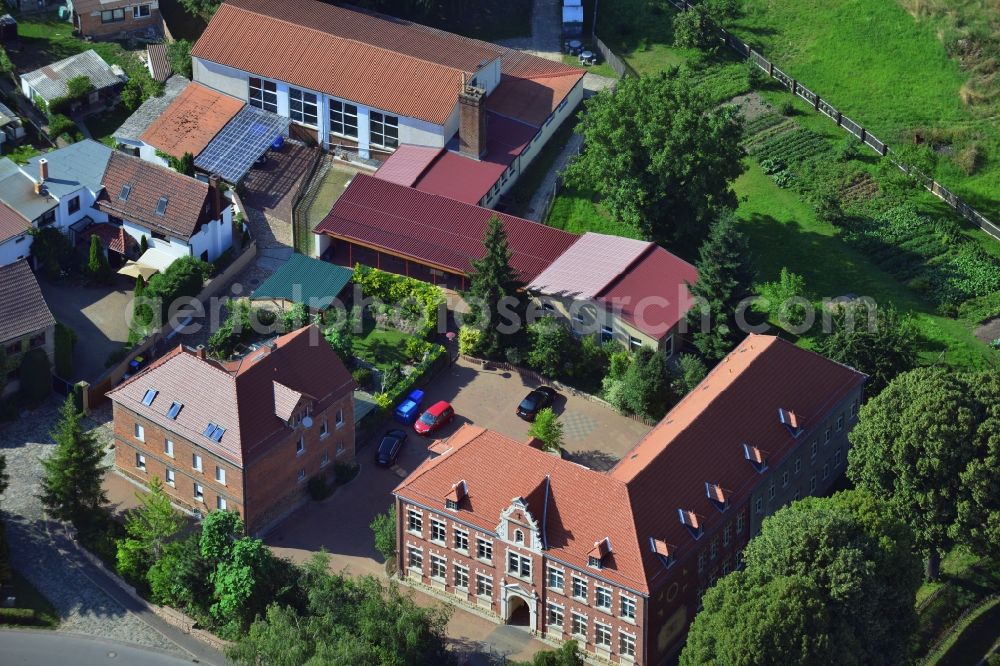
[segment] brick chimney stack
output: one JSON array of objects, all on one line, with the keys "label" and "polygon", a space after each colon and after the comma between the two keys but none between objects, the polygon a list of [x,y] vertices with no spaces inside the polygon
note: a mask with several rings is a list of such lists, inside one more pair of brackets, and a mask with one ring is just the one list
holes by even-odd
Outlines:
[{"label": "brick chimney stack", "polygon": [[221,180],[219,176],[214,174],[209,177],[210,195],[213,209],[212,214],[214,219],[222,219],[222,194],[220,186]]},{"label": "brick chimney stack", "polygon": [[44,158],[40,158],[38,163],[39,173],[39,180],[42,184],[48,179],[48,161]]},{"label": "brick chimney stack", "polygon": [[459,131],[459,152],[463,154],[478,160],[485,153],[486,139],[486,112],[485,105],[486,91],[473,85],[468,85],[463,74],[461,91],[459,97],[460,108]]},{"label": "brick chimney stack", "polygon": [[199,344],[195,350],[197,358],[201,360],[206,360],[206,349],[203,344]]}]

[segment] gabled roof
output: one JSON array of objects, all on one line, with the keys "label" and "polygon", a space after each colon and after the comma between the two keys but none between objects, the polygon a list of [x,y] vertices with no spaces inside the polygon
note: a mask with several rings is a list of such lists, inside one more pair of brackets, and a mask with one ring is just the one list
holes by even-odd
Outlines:
[{"label": "gabled roof", "polygon": [[587,232],[532,281],[528,288],[538,293],[553,296],[563,296],[580,299],[594,299],[610,284],[617,279],[637,260],[646,253],[654,243],[610,235]]},{"label": "gabled roof", "polygon": [[402,144],[384,161],[375,173],[375,177],[404,186],[412,187],[445,149],[441,148]]},{"label": "gabled roof", "polygon": [[524,281],[529,281],[577,240],[575,235],[527,220],[399,185],[364,174],[357,174],[335,204],[329,215],[315,228],[314,233],[325,233],[364,244],[423,263],[461,274],[472,272],[471,262],[485,256],[483,241],[490,219],[494,216],[500,217],[508,237],[512,266]]},{"label": "gabled roof", "polygon": [[179,75],[173,75],[166,80],[163,94],[157,97],[152,97],[143,102],[137,110],[114,132],[113,136],[117,139],[137,141],[146,130],[163,115],[165,111],[178,95],[187,87],[190,82],[187,78]]},{"label": "gabled roof", "polygon": [[278,299],[296,302],[318,309],[326,309],[348,284],[353,276],[353,269],[298,254],[292,254],[290,258],[274,273],[263,282],[252,294],[252,299]]},{"label": "gabled roof", "polygon": [[58,206],[58,200],[49,194],[47,190],[40,195],[35,192],[35,182],[25,174],[17,164],[5,157],[0,157],[0,200],[10,208],[26,219],[34,221],[50,210]]},{"label": "gabled roof", "polygon": [[60,198],[77,191],[84,186],[92,192],[97,192],[101,187],[104,174],[112,152],[112,148],[91,139],[86,139],[28,159],[25,170],[36,183],[39,175],[38,162],[44,158],[48,163],[48,177],[45,182],[47,191],[56,197]]},{"label": "gabled roof", "polygon": [[181,158],[186,152],[197,157],[222,129],[244,106],[244,102],[196,83],[190,83],[176,97],[150,126],[138,137],[145,143],[176,158]]},{"label": "gabled roof", "polygon": [[[290,430],[286,422],[279,414],[287,412],[291,394],[310,397],[317,402],[317,409],[323,408],[353,390],[355,382],[337,355],[313,325],[275,339],[273,348],[266,345],[238,361],[223,364],[212,360],[199,358],[193,350],[178,347],[109,393],[108,397],[115,403],[134,411],[158,425],[187,439],[237,465],[243,466],[268,450],[271,444],[282,439]],[[217,442],[204,434],[210,422],[226,431]],[[149,388],[159,391],[151,406],[142,405],[142,399]],[[175,420],[168,418],[167,412],[174,401],[183,405]]]},{"label": "gabled roof", "polygon": [[[744,455],[742,443],[749,440],[767,448],[778,461],[794,446],[795,438],[776,417],[777,405],[791,404],[807,423],[816,423],[863,383],[865,375],[774,336],[751,335],[724,360],[608,473],[596,472],[547,454],[493,432],[466,425],[434,449],[442,455],[424,462],[394,492],[399,496],[448,515],[445,499],[456,482],[466,480],[469,494],[456,515],[490,533],[513,497],[536,497],[542,480],[549,479],[545,513],[547,554],[583,568],[596,545],[609,539],[610,555],[603,563],[599,575],[643,593],[653,592],[665,577],[664,559],[693,553],[696,536],[711,532],[729,518],[717,506],[720,497],[731,507],[747,501],[759,475]],[[532,515],[539,520],[542,508],[531,505]]]},{"label": "gabled roof", "polygon": [[32,226],[30,221],[25,218],[16,211],[0,201],[0,243],[25,233]]},{"label": "gabled roof", "polygon": [[147,45],[147,58],[151,74],[156,81],[165,82],[172,72],[172,68],[169,62],[167,55],[166,45],[162,43],[156,43]]},{"label": "gabled roof", "polygon": [[[168,168],[114,150],[105,170],[103,182],[105,188],[97,200],[96,207],[104,212],[183,239],[188,239],[196,233],[202,224],[213,219],[209,197],[209,185],[196,179],[176,172]],[[123,197],[127,189],[127,197]]]},{"label": "gabled roof", "polygon": [[19,338],[54,325],[55,321],[47,305],[37,281],[26,260],[22,259],[6,266],[0,266],[0,343]]},{"label": "gabled roof", "polygon": [[[261,0],[229,0],[221,5],[192,51],[192,56],[397,114],[442,125],[455,109],[463,73],[471,77],[483,65],[500,58],[503,75],[520,76],[518,70],[546,77],[574,76],[574,83],[584,76],[582,70],[532,56],[523,56],[540,62],[528,68],[514,61],[508,66],[511,49],[437,30],[408,21],[312,0],[288,0],[278,3]],[[559,86],[547,95],[551,98],[564,86]]]},{"label": "gabled roof", "polygon": [[94,50],[90,49],[50,64],[21,76],[22,80],[26,81],[32,89],[48,102],[68,94],[67,81],[79,76],[86,76],[97,91],[120,84],[124,80]]}]

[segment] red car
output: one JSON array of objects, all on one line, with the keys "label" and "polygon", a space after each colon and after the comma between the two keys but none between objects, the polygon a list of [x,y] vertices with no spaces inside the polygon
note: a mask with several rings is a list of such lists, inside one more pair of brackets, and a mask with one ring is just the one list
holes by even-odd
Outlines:
[{"label": "red car", "polygon": [[440,429],[452,421],[454,415],[454,411],[451,405],[445,401],[439,401],[426,410],[414,424],[415,431],[419,434],[425,435]]}]

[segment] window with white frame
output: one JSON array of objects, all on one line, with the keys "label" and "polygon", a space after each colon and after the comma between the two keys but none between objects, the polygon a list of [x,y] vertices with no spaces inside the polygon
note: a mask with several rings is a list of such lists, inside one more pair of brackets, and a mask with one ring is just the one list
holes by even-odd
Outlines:
[{"label": "window with white frame", "polygon": [[442,521],[435,518],[430,518],[430,540],[444,546],[446,536],[446,524]]},{"label": "window with white frame", "polygon": [[810,478],[810,493],[815,492],[816,488],[816,477],[817,476],[813,475]]},{"label": "window with white frame", "polygon": [[407,550],[407,566],[411,569],[422,570],[422,551],[418,548],[410,545]]},{"label": "window with white frame", "polygon": [[724,547],[728,547],[731,541],[732,529],[732,524],[727,524],[724,528],[722,542]]},{"label": "window with white frame", "polygon": [[248,100],[250,105],[276,114],[278,110],[277,101],[277,88],[276,83],[268,80],[255,77],[249,77],[249,91]]},{"label": "window with white frame", "polygon": [[220,466],[216,466],[216,472],[215,477],[216,481],[224,485],[226,484],[226,470]]},{"label": "window with white frame", "polygon": [[838,447],[835,451],[834,458],[834,463],[835,465],[839,465],[841,461],[841,448]]},{"label": "window with white frame", "polygon": [[831,431],[828,427],[825,431],[824,436],[824,445],[829,444],[831,437]]},{"label": "window with white frame", "polygon": [[219,495],[217,498],[217,509],[222,510],[227,510],[227,500]]},{"label": "window with white frame", "polygon": [[408,518],[407,527],[408,531],[420,534],[422,531],[422,516],[420,512],[413,509],[408,509]]},{"label": "window with white frame", "polygon": [[635,659],[636,636],[620,631],[619,634],[619,656]]},{"label": "window with white frame", "polygon": [[586,601],[588,598],[588,583],[586,579],[573,575],[572,578],[572,589],[571,593],[574,598]]},{"label": "window with white frame", "polygon": [[203,487],[197,483],[193,483],[193,493],[195,501],[204,502],[204,494]]},{"label": "window with white frame", "polygon": [[601,326],[601,342],[604,343],[612,341],[614,338],[613,329],[608,326]]},{"label": "window with white frame", "polygon": [[755,503],[755,510],[757,514],[761,514],[762,512],[762,498],[757,498],[756,502]]},{"label": "window with white frame", "polygon": [[797,458],[794,463],[794,473],[797,474],[800,472],[801,468],[801,459]]},{"label": "window with white frame", "polygon": [[477,597],[492,598],[493,590],[493,581],[491,577],[481,573],[477,573],[476,578],[476,593]]},{"label": "window with white frame", "polygon": [[551,567],[547,567],[547,586],[552,589],[563,591],[564,587],[564,571]]},{"label": "window with white frame", "polygon": [[507,573],[518,577],[527,579],[531,577],[531,559],[516,552],[508,552]]},{"label": "window with white frame", "polygon": [[345,137],[358,138],[358,110],[357,106],[336,100],[330,100],[329,121],[329,131],[333,134]]},{"label": "window with white frame", "polygon": [[607,611],[611,611],[613,600],[612,591],[610,588],[600,585],[595,585],[595,606],[599,609]]},{"label": "window with white frame", "polygon": [[321,440],[329,435],[328,419],[323,419],[320,425],[320,429],[319,431]]},{"label": "window with white frame", "polygon": [[335,426],[338,430],[343,427],[345,422],[344,419],[343,410],[338,409],[335,416]]},{"label": "window with white frame", "polygon": [[432,554],[430,557],[430,576],[433,578],[438,579],[443,581],[446,575],[446,569],[447,563],[444,557]]},{"label": "window with white frame", "polygon": [[595,636],[594,641],[596,646],[607,650],[611,650],[612,640],[612,631],[611,626],[600,622],[595,622]]},{"label": "window with white frame", "polygon": [[305,469],[303,468],[298,471],[298,473],[297,478],[298,482],[302,483],[306,481],[306,476]]},{"label": "window with white frame", "polygon": [[631,351],[635,352],[643,346],[641,340],[633,336],[629,336],[629,347]]},{"label": "window with white frame", "polygon": [[784,471],[782,477],[783,487],[787,487],[787,486],[789,482],[789,475],[788,471]]},{"label": "window with white frame", "polygon": [[469,536],[468,531],[455,527],[453,534],[453,545],[454,549],[463,552],[468,552],[469,542]]},{"label": "window with white frame", "polygon": [[522,530],[516,529],[514,532],[514,542],[517,544],[524,544],[524,534]]},{"label": "window with white frame", "polygon": [[166,439],[164,446],[164,454],[172,458],[174,457],[174,444],[172,440]]},{"label": "window with white frame", "polygon": [[139,441],[144,441],[144,427],[137,423],[134,426],[134,437]]},{"label": "window with white frame", "polygon": [[336,455],[339,456],[343,454],[346,450],[346,447],[343,441],[341,441],[337,443],[336,451]]},{"label": "window with white frame", "polygon": [[113,10],[107,10],[101,11],[101,19],[102,23],[113,23],[125,21],[124,9],[115,9]]},{"label": "window with white frame", "polygon": [[318,103],[317,94],[291,87],[289,89],[289,114],[292,120],[307,125],[315,127],[318,126]]},{"label": "window with white frame", "polygon": [[546,606],[546,624],[550,627],[562,629],[564,622],[564,607],[558,604],[549,601]]},{"label": "window with white frame", "polygon": [[493,549],[491,541],[477,536],[477,557],[478,559],[491,562],[493,558]]},{"label": "window with white frame", "polygon": [[168,468],[165,473],[166,478],[166,482],[169,486],[175,487],[175,474],[174,470]]},{"label": "window with white frame", "polygon": [[715,560],[717,556],[718,543],[717,539],[713,539],[710,544],[710,551],[709,556],[711,560]]},{"label": "window with white frame", "polygon": [[467,590],[469,586],[469,569],[466,567],[459,564],[454,564],[453,567],[454,583],[455,587],[461,588]]},{"label": "window with white frame", "polygon": [[398,117],[375,111],[370,111],[369,119],[370,131],[370,144],[380,147],[395,149],[398,145],[398,127],[399,121]]},{"label": "window with white frame", "polygon": [[620,616],[625,619],[634,621],[636,617],[636,600],[623,594],[620,597]]},{"label": "window with white frame", "polygon": [[810,450],[810,454],[812,458],[815,458],[817,453],[817,443],[815,440],[811,445]]},{"label": "window with white frame", "polygon": [[572,611],[571,616],[571,634],[585,639],[587,635],[588,619],[586,615]]},{"label": "window with white frame", "polygon": [[146,463],[145,456],[140,453],[136,453],[136,467],[142,471],[146,471]]},{"label": "window with white frame", "polygon": [[196,454],[192,454],[192,468],[197,471],[201,472],[203,468],[202,465],[202,459],[200,455]]},{"label": "window with white frame", "polygon": [[302,455],[305,451],[305,447],[304,436],[300,436],[296,443],[296,455]]}]

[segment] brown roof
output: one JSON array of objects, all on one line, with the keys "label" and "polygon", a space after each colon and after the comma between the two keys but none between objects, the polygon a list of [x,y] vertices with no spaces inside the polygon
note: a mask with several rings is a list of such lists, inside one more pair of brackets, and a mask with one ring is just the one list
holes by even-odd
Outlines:
[{"label": "brown roof", "polygon": [[[460,506],[462,518],[493,533],[500,513],[514,497],[537,497],[539,484],[548,477],[550,484],[541,504],[529,502],[533,517],[543,525],[547,554],[577,566],[587,566],[587,556],[602,539],[609,538],[611,554],[601,571],[602,576],[643,593],[653,591],[665,577],[660,554],[682,556],[694,552],[694,538],[680,516],[694,529],[709,534],[729,519],[713,504],[721,495],[730,506],[747,501],[760,476],[742,452],[743,442],[763,445],[776,463],[799,441],[777,418],[778,407],[794,406],[807,438],[827,414],[864,381],[864,375],[776,337],[751,335],[719,364],[698,387],[686,397],[608,473],[592,471],[491,432],[466,426],[447,442],[451,449],[421,465],[395,491],[400,496],[446,514],[445,497],[459,480],[467,481],[468,500]],[[706,492],[708,483],[719,488],[719,492]]]},{"label": "brown roof", "polygon": [[0,343],[19,338],[54,325],[55,321],[47,305],[37,281],[26,260],[22,260],[0,267]]},{"label": "brown roof", "polygon": [[4,203],[0,201],[0,243],[8,240],[25,233],[31,226],[30,221],[25,218]]},{"label": "brown roof", "polygon": [[[202,224],[212,219],[208,184],[144,160],[114,150],[109,160],[103,179],[104,190],[98,198],[96,204],[99,209],[113,216],[120,217],[183,239],[188,239],[195,234]],[[160,200],[166,196],[166,205],[162,215],[157,213]],[[130,186],[126,199],[122,199],[126,184]]]},{"label": "brown roof", "polygon": [[575,72],[578,80],[583,74],[581,70],[531,56],[511,56],[511,49],[429,28],[408,21],[311,0],[288,0],[277,4],[268,0],[229,0],[221,6],[192,50],[192,56],[397,114],[443,124],[455,108],[463,72],[471,76],[484,64],[501,57],[503,74],[511,76],[533,75]]},{"label": "brown roof", "polygon": [[171,103],[153,124],[141,134],[140,140],[176,158],[181,158],[186,152],[197,157],[211,141],[245,104],[241,101],[195,83],[190,83]]},{"label": "brown roof", "polygon": [[425,264],[460,274],[472,272],[472,262],[485,256],[484,236],[492,216],[498,216],[508,237],[511,265],[525,282],[530,281],[577,240],[575,235],[528,220],[410,188],[364,174],[358,174],[337,201],[330,213],[315,229],[314,233],[324,233],[386,251]]},{"label": "brown roof", "polygon": [[172,74],[172,68],[167,57],[167,52],[166,45],[162,43],[155,43],[147,46],[147,53],[153,78],[161,82],[165,81]]},{"label": "brown roof", "polygon": [[120,254],[126,254],[126,243],[130,251],[135,248],[137,244],[134,239],[125,232],[123,227],[108,223],[96,223],[88,226],[78,237],[89,239],[90,235],[97,235],[104,247]]},{"label": "brown roof", "polygon": [[[275,387],[279,385],[302,396],[314,396],[318,412],[354,389],[353,379],[337,355],[325,341],[315,326],[308,326],[276,339],[273,348],[266,345],[236,362],[224,364],[199,358],[193,350],[178,347],[108,394],[112,401],[149,419],[159,425],[240,466],[266,452],[275,442],[282,441],[290,431],[287,422],[285,397],[276,395]],[[203,434],[209,422],[226,430],[216,443]],[[173,401],[184,405],[175,421],[166,415]],[[144,406],[141,401],[149,388],[158,392],[150,406]]]}]

